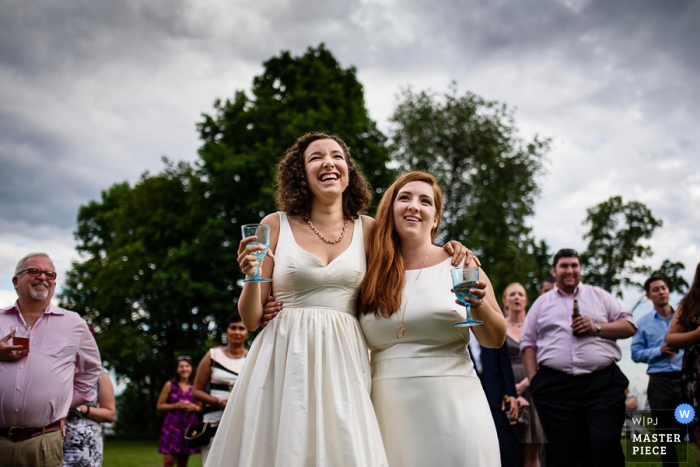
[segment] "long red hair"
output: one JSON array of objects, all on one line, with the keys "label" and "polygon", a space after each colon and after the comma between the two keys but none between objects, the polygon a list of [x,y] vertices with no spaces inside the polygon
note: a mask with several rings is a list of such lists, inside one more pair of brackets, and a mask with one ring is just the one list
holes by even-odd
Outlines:
[{"label": "long red hair", "polygon": [[434,176],[426,172],[414,171],[401,176],[386,190],[378,207],[376,218],[376,226],[370,238],[367,260],[367,272],[362,283],[358,299],[358,314],[364,314],[373,313],[388,318],[399,309],[404,281],[405,266],[406,262],[401,247],[401,241],[395,229],[393,210],[393,205],[398,193],[406,184],[416,181],[425,182],[433,188],[437,225],[431,231],[431,239],[433,241],[438,230],[442,212],[442,192]]}]

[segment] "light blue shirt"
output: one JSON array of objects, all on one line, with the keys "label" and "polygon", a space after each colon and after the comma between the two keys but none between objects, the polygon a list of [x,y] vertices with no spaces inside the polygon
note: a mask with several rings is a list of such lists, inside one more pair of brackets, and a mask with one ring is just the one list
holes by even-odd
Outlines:
[{"label": "light blue shirt", "polygon": [[667,321],[663,318],[662,318],[656,310],[641,317],[637,323],[638,331],[634,336],[631,345],[632,360],[636,362],[648,363],[647,373],[651,374],[663,372],[680,372],[682,364],[684,350],[680,350],[678,354],[671,356],[663,355],[660,350],[661,346],[665,341],[666,334],[670,326],[671,319]]}]

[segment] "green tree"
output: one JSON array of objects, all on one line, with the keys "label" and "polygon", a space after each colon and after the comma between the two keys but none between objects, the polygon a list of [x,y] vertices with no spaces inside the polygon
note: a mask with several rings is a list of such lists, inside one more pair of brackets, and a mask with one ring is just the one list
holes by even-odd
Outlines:
[{"label": "green tree", "polygon": [[393,134],[392,155],[403,171],[424,170],[436,176],[444,193],[444,213],[438,243],[450,239],[457,239],[477,253],[494,286],[497,296],[510,282],[519,281],[535,295],[541,272],[537,260],[537,246],[525,221],[532,214],[534,201],[539,192],[537,181],[542,171],[542,160],[549,149],[549,140],[537,137],[526,143],[518,136],[512,111],[504,104],[485,100],[469,92],[459,96],[454,83],[449,92],[441,96],[425,91],[415,93],[410,89],[404,90],[392,119],[396,129]]},{"label": "green tree", "polygon": [[599,286],[610,292],[615,292],[618,297],[622,297],[622,288],[626,286],[640,286],[631,277],[636,274],[648,275],[651,271],[651,267],[635,264],[636,260],[652,256],[652,248],[639,242],[643,239],[649,239],[656,228],[662,226],[662,221],[654,218],[650,210],[643,203],[632,201],[625,204],[620,196],[615,196],[587,210],[588,214],[584,224],[590,224],[590,229],[583,237],[589,240],[586,251],[581,256],[581,262],[585,269],[584,280],[587,284]]},{"label": "green tree", "polygon": [[[680,262],[673,262],[668,259],[665,259],[660,267],[649,274],[649,277],[656,276],[663,277],[670,292],[673,293],[683,294],[688,290],[689,285],[685,279],[680,275],[680,271],[685,269],[685,266]],[[642,284],[637,284],[638,286],[643,292],[641,296],[631,310],[631,312],[634,312],[638,306],[642,303],[646,297],[646,293]]]},{"label": "green tree", "polygon": [[221,334],[224,318],[235,310],[241,276],[236,260],[241,224],[255,222],[274,209],[275,165],[288,147],[306,131],[323,130],[337,134],[349,144],[352,154],[375,188],[382,189],[393,180],[393,173],[385,166],[389,159],[385,136],[379,132],[365,109],[362,85],[357,81],[355,68],[342,68],[323,44],[296,58],[286,52],[265,62],[263,73],[254,79],[251,97],[239,90],[231,100],[214,102],[214,116],[204,115],[198,126],[203,143],[196,164],[165,162],[165,169],[157,175],[144,174],[136,184],[118,183],[102,193],[101,199],[80,207],[76,237],[81,260],[73,264],[61,298],[63,306],[81,313],[95,326],[97,340],[107,366],[130,383],[118,402],[118,428],[156,434],[161,425],[154,406],[162,385],[173,375],[176,355],[190,354],[196,362]]}]

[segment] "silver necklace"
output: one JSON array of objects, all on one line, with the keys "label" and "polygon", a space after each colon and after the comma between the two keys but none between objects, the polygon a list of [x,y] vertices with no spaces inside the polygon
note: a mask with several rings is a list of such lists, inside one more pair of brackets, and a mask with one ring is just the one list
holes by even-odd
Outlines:
[{"label": "silver necklace", "polygon": [[318,235],[321,240],[328,244],[336,244],[342,241],[346,233],[347,224],[347,220],[344,220],[343,230],[339,238],[335,240],[329,240],[318,231],[310,220],[306,220],[308,224],[312,230],[314,232]]}]

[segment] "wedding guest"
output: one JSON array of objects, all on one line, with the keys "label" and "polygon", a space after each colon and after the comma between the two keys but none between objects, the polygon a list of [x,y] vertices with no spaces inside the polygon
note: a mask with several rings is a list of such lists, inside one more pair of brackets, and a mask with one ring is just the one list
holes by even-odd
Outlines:
[{"label": "wedding guest", "polygon": [[[632,340],[631,349],[633,361],[647,363],[649,379],[647,394],[652,416],[657,420],[656,429],[657,433],[673,434],[672,428],[679,426],[672,411],[681,403],[681,372],[683,357],[683,352],[669,346],[665,339],[675,312],[669,303],[669,290],[665,279],[659,276],[652,276],[645,281],[644,286],[647,298],[653,303],[653,311],[640,318],[637,323],[638,331]],[[675,443],[671,442],[663,442],[659,445],[664,447],[661,457],[664,467],[677,464],[678,460]]]},{"label": "wedding guest", "polygon": [[188,448],[184,435],[188,426],[199,422],[196,412],[202,412],[201,404],[197,403],[192,396],[193,382],[193,366],[191,358],[187,356],[177,358],[177,365],[176,374],[174,378],[166,382],[158,398],[157,407],[158,411],[167,411],[161,432],[158,451],[163,457],[163,467],[186,467],[190,455],[200,453],[200,448]]},{"label": "wedding guest", "polygon": [[102,423],[109,423],[114,421],[116,412],[114,390],[112,382],[107,371],[103,368],[101,377],[90,392],[95,397],[90,401],[71,409],[65,421],[66,433],[63,442],[63,467],[101,467],[103,460],[103,442]]},{"label": "wedding guest", "polygon": [[[603,289],[581,283],[581,271],[578,255],[573,249],[562,249],[554,256],[552,272],[556,279],[555,288],[539,297],[531,307],[522,327],[520,349],[530,391],[548,441],[548,459],[556,466],[624,466],[624,455],[620,439],[625,418],[625,399],[624,390],[630,383],[615,363],[621,359],[621,351],[615,340],[634,336],[636,329],[631,313],[623,311],[622,305]],[[572,319],[575,302],[581,315]]]},{"label": "wedding guest", "polygon": [[[232,390],[243,367],[248,350],[244,347],[248,338],[248,333],[239,314],[234,312],[226,321],[226,345],[210,349],[199,364],[194,382],[193,398],[209,406],[212,410],[206,411],[203,417],[203,422],[208,422],[212,427],[212,437],[221,419]],[[205,465],[210,447],[210,443],[202,447],[202,464]],[[206,385],[209,384],[210,393],[205,392]]]},{"label": "wedding guest", "polygon": [[[71,407],[76,407],[92,400],[94,395],[91,391],[99,379],[102,369],[98,348],[86,322],[76,313],[55,306],[50,302],[55,290],[57,274],[53,263],[46,253],[30,253],[18,262],[12,279],[18,298],[14,305],[0,310],[0,349],[0,395],[0,426],[0,460],[10,466],[37,466],[60,467],[63,463],[62,422]],[[23,350],[22,346],[11,343],[10,328],[31,326],[29,338],[29,350]]]}]

